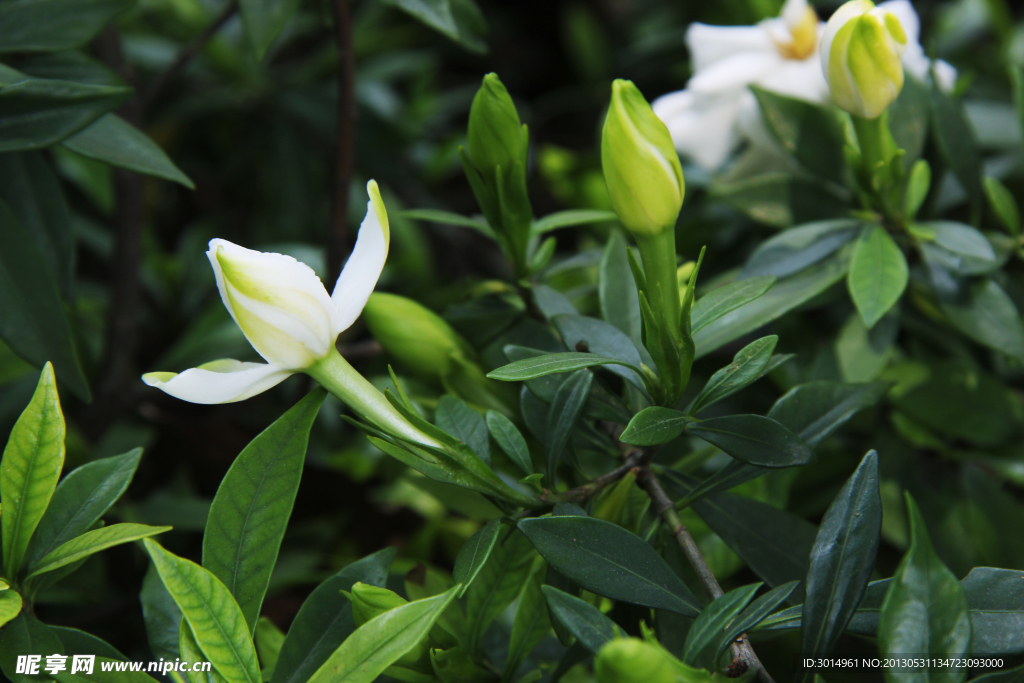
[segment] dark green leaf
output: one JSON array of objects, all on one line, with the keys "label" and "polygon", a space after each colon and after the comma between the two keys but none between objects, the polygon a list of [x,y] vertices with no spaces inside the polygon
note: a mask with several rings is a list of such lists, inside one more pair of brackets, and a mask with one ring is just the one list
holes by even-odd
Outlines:
[{"label": "dark green leaf", "polygon": [[502,528],[501,520],[496,519],[489,522],[474,533],[463,545],[456,559],[453,571],[453,577],[456,582],[463,584],[463,594],[472,584],[474,579],[484,566],[497,543],[501,534]]},{"label": "dark green leaf", "polygon": [[848,280],[850,294],[866,326],[870,329],[895,305],[902,295],[908,281],[909,272],[906,260],[896,243],[881,225],[870,225],[863,230],[854,247]]},{"label": "dark green leaf", "polygon": [[541,554],[557,571],[586,589],[609,598],[667,610],[689,616],[696,616],[700,609],[692,594],[658,554],[641,538],[612,523],[588,517],[564,516],[526,519],[518,523],[520,527]]},{"label": "dark green leaf", "polygon": [[400,217],[427,221],[444,225],[452,225],[474,229],[493,239],[495,238],[494,232],[486,222],[446,211],[431,209],[415,209],[398,212]]},{"label": "dark green leaf", "polygon": [[257,59],[262,60],[266,52],[289,22],[298,9],[300,4],[299,0],[240,0],[239,8],[244,28],[250,44]]},{"label": "dark green leaf", "polygon": [[[221,482],[211,507],[203,539],[203,566],[223,583],[234,597],[251,631],[258,617],[295,499],[301,478],[310,429],[327,392],[319,388],[311,392],[253,440],[239,455]],[[196,633],[199,644],[203,645],[201,635]]]},{"label": "dark green leaf", "polygon": [[838,121],[832,109],[811,104],[803,100],[788,97],[753,86],[751,88],[758,100],[764,121],[782,147],[813,173],[838,183],[844,181],[845,159],[843,152],[844,137]]},{"label": "dark green leaf", "polygon": [[770,418],[757,415],[734,415],[690,422],[686,427],[686,431],[707,441],[738,460],[762,467],[788,467],[810,463],[814,458],[814,453],[803,440],[785,426]]},{"label": "dark green leaf", "polygon": [[1014,668],[990,673],[971,679],[971,683],[1024,683],[1024,664]]},{"label": "dark green leaf", "polygon": [[801,652],[809,656],[826,655],[830,653],[852,617],[863,596],[873,571],[880,542],[882,506],[879,490],[877,452],[870,451],[836,497],[823,518],[811,553],[802,618],[802,639]]},{"label": "dark green leaf", "polygon": [[982,160],[973,131],[967,119],[962,104],[943,92],[937,83],[932,83],[930,97],[935,137],[946,161],[956,177],[967,192],[972,208],[976,211],[980,211],[984,201],[984,192],[982,186]]},{"label": "dark green leaf", "polygon": [[817,179],[783,172],[772,172],[736,181],[714,183],[711,188],[711,195],[726,202],[756,221],[783,228],[796,224],[839,217],[847,213],[849,197],[845,191],[833,183],[827,183]]},{"label": "dark green leaf", "polygon": [[385,4],[399,8],[428,26],[436,30],[470,51],[480,53],[487,53],[487,46],[481,36],[486,28],[486,24],[479,10],[471,0],[384,0]]},{"label": "dark green leaf", "polygon": [[538,559],[520,592],[509,644],[509,652],[504,669],[503,679],[507,682],[514,680],[515,675],[523,661],[551,630],[546,604],[542,590],[547,566],[543,561]]},{"label": "dark green leaf", "polygon": [[687,635],[681,659],[684,663],[708,669],[713,671],[717,669],[716,663],[713,659],[719,639],[726,627],[748,604],[762,584],[758,583],[742,587],[729,592],[712,601],[700,614],[693,623]]},{"label": "dark green leaf", "polygon": [[546,438],[546,476],[551,488],[555,485],[557,469],[589,394],[593,380],[593,374],[582,368],[573,373],[562,385],[556,393],[549,410],[545,428]]},{"label": "dark green leaf", "polygon": [[322,583],[309,595],[294,619],[280,650],[271,683],[305,683],[321,666],[355,629],[349,600],[342,595],[341,591],[348,591],[357,582],[383,587],[398,548],[391,546],[347,566]]},{"label": "dark green leaf", "polygon": [[772,276],[754,276],[715,289],[696,300],[691,309],[691,332],[695,333],[728,313],[749,303],[762,296],[775,284],[776,278]]},{"label": "dark green leaf", "polygon": [[41,519],[28,552],[28,570],[32,571],[42,557],[68,541],[88,531],[126,490],[133,477],[142,455],[142,448],[137,448],[123,455],[96,460],[77,468],[60,481],[54,493],[49,506]]},{"label": "dark green leaf", "polygon": [[900,329],[898,310],[894,310],[885,316],[869,331],[857,313],[850,315],[837,336],[834,345],[836,357],[843,379],[850,383],[868,382],[878,378],[894,356],[896,339]]},{"label": "dark green leaf", "polygon": [[550,214],[534,222],[531,229],[531,234],[538,235],[561,228],[596,223],[600,223],[619,220],[617,214],[612,211],[592,209],[570,209]]},{"label": "dark green leaf", "polygon": [[98,637],[86,632],[74,628],[48,625],[48,627],[53,634],[57,635],[64,647],[64,654],[71,656],[76,654],[83,655],[97,655],[112,660],[127,661],[126,657],[107,642]]},{"label": "dark green leaf", "polygon": [[628,424],[620,437],[621,442],[633,445],[644,446],[659,445],[673,440],[683,433],[692,420],[687,414],[666,407],[652,406],[645,409],[636,414]]},{"label": "dark green leaf", "polygon": [[533,473],[533,465],[526,442],[519,430],[507,417],[494,410],[488,410],[486,414],[486,426],[490,435],[502,450],[524,473],[528,475]]},{"label": "dark green leaf", "polygon": [[691,505],[695,502],[712,495],[729,490],[741,484],[769,473],[772,469],[755,466],[738,460],[732,460],[715,473],[695,486],[688,494],[676,502],[676,509],[682,509]]},{"label": "dark green leaf", "polygon": [[975,567],[961,582],[970,608],[973,634],[973,652],[997,654],[1018,653],[1024,652],[1024,571],[986,567]]},{"label": "dark green leaf", "polygon": [[967,336],[979,343],[1016,358],[1024,360],[1024,329],[1017,309],[1010,297],[995,281],[985,278],[971,285],[969,289],[962,298],[941,300],[942,309],[954,326]]},{"label": "dark green leaf", "polygon": [[743,278],[768,275],[781,278],[797,273],[821,261],[855,238],[863,222],[853,219],[833,219],[799,226],[785,230],[760,245],[749,257],[743,271]]},{"label": "dark green leaf", "polygon": [[890,385],[883,382],[853,385],[827,381],[816,381],[796,386],[775,402],[767,416],[786,426],[811,447],[815,447],[859,411],[874,405],[884,396]]},{"label": "dark green leaf", "polygon": [[736,353],[731,364],[715,372],[694,400],[689,410],[690,414],[695,415],[708,406],[734,393],[763,376],[771,358],[778,339],[775,334],[752,342]]},{"label": "dark green leaf", "polygon": [[183,614],[162,582],[155,567],[151,565],[144,578],[140,596],[148,643],[155,658],[161,658],[172,661],[180,656],[179,643],[179,631]]},{"label": "dark green leaf", "polygon": [[112,19],[132,6],[134,0],[9,0],[0,4],[0,52],[25,51],[59,51],[83,45],[93,39]]},{"label": "dark green leaf", "polygon": [[21,358],[40,368],[47,362],[52,362],[59,377],[83,400],[89,400],[90,391],[78,360],[71,328],[55,282],[42,256],[17,220],[4,204],[0,201],[0,336]]},{"label": "dark green leaf", "polygon": [[52,366],[48,362],[44,367],[31,400],[14,425],[0,462],[0,496],[3,512],[0,518],[5,576],[12,580],[18,573],[31,538],[50,502],[63,465],[65,453],[65,426]]},{"label": "dark green leaf", "polygon": [[520,381],[557,373],[571,372],[580,369],[599,365],[622,364],[619,360],[590,353],[574,352],[565,352],[547,354],[510,363],[488,373],[489,378],[507,381]]},{"label": "dark green leaf", "polygon": [[637,348],[641,347],[641,317],[636,286],[629,264],[627,254],[628,244],[620,231],[612,230],[603,253],[599,268],[598,291],[602,316],[605,321],[616,327],[630,338]]},{"label": "dark green leaf", "polygon": [[436,425],[466,445],[486,463],[490,463],[490,450],[487,426],[483,416],[469,407],[464,401],[453,396],[446,395],[441,397],[435,415],[435,421]]},{"label": "dark green leaf", "polygon": [[79,132],[65,139],[62,144],[78,154],[137,172],[166,179],[194,190],[194,184],[170,159],[162,149],[145,134],[111,112],[103,116]]},{"label": "dark green leaf", "polygon": [[[911,546],[897,570],[882,607],[878,636],[879,651],[882,656],[899,656],[909,653],[925,653],[934,658],[960,658],[970,654],[972,633],[970,613],[964,589],[935,553],[923,519],[913,499],[907,494],[906,498],[911,529]],[[889,671],[887,678],[891,681],[919,681],[923,675],[931,682],[959,682],[965,678],[965,669],[960,667],[914,668]]]},{"label": "dark green leaf", "polygon": [[795,580],[772,589],[758,598],[739,614],[735,620],[728,624],[724,630],[719,636],[711,662],[717,662],[725,649],[741,635],[753,629],[794,592],[800,582]]},{"label": "dark green leaf", "polygon": [[64,653],[61,641],[48,627],[28,612],[22,612],[5,626],[0,634],[0,668],[11,683],[19,683],[31,681],[39,681],[40,677],[16,673],[18,655],[38,654],[45,658],[47,655]]},{"label": "dark green leaf", "polygon": [[899,95],[888,110],[889,126],[898,148],[906,151],[903,159],[904,167],[908,169],[916,162],[921,155],[926,142],[930,119],[930,107],[928,87],[915,78],[905,78],[903,87]]},{"label": "dark green leaf", "polygon": [[597,319],[574,315],[557,315],[551,321],[569,349],[583,350],[596,355],[616,359],[622,365],[609,365],[608,370],[619,375],[645,393],[646,387],[642,377],[635,369],[640,367],[642,360],[637,348],[630,338],[613,325]]},{"label": "dark green leaf", "polygon": [[526,579],[535,556],[527,539],[514,528],[503,527],[497,543],[483,565],[470,589],[466,591],[466,615],[469,625],[469,645],[474,651],[479,652],[482,637],[491,623],[516,597]]},{"label": "dark green leaf", "polygon": [[578,641],[592,653],[596,655],[607,642],[618,637],[625,637],[625,633],[610,619],[596,607],[585,601],[551,586],[543,586],[542,590],[553,615]]}]

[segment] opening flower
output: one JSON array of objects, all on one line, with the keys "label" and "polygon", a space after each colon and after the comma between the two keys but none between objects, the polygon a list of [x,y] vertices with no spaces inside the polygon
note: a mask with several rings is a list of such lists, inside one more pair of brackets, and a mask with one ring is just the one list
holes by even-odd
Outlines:
[{"label": "opening flower", "polygon": [[289,256],[250,250],[222,239],[211,240],[207,254],[214,271],[218,289],[224,304],[253,347],[268,362],[250,363],[227,359],[217,360],[180,373],[154,372],[143,375],[143,381],[177,398],[195,403],[212,404],[240,401],[271,388],[291,375],[308,369],[331,354],[338,336],[358,318],[375,286],[387,257],[390,236],[386,211],[376,182],[371,180],[367,186],[370,198],[354,249],[336,283],[331,296],[311,268]]}]

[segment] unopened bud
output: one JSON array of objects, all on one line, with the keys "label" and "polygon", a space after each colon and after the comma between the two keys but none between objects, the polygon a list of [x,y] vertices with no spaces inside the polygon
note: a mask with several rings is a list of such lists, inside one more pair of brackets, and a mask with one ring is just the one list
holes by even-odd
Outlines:
[{"label": "unopened bud", "polygon": [[486,75],[472,103],[469,120],[467,146],[469,155],[475,167],[486,179],[493,177],[495,167],[500,166],[506,178],[516,163],[525,169],[528,143],[527,131],[522,124],[508,91],[494,72]]}]

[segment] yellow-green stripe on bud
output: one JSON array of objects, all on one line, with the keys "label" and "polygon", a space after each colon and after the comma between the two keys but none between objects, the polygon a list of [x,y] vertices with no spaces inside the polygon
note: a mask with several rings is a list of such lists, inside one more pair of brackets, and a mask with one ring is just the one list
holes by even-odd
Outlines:
[{"label": "yellow-green stripe on bud", "polygon": [[495,73],[489,73],[484,78],[481,86],[474,98],[470,113],[467,141],[467,149],[474,166],[486,178],[493,179],[495,167],[500,166],[507,177],[516,162],[525,168],[528,143],[527,129],[522,125],[514,104],[507,90]]},{"label": "yellow-green stripe on bud", "polygon": [[684,193],[684,179],[680,163],[667,127],[654,113],[650,105],[631,81],[619,79],[613,82],[611,101],[603,129],[601,155],[605,179],[613,206],[624,226],[635,234],[656,234],[673,229],[682,205]]},{"label": "yellow-green stripe on bud", "polygon": [[822,39],[821,54],[823,70],[836,104],[850,113],[870,120],[881,115],[900,93],[904,78],[901,56],[907,45],[907,37],[896,15],[884,8],[876,8],[871,0],[850,0],[836,11],[828,22]]},{"label": "yellow-green stripe on bud", "polygon": [[662,649],[653,644],[634,638],[624,638],[613,640],[604,645],[595,660],[594,671],[597,683],[676,683],[676,671],[671,656]]}]

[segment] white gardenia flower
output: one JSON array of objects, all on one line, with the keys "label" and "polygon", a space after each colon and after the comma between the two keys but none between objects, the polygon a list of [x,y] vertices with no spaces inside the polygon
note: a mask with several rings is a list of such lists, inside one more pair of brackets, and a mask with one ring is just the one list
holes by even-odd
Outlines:
[{"label": "white gardenia flower", "polygon": [[[830,91],[823,74],[818,49],[825,27],[806,0],[787,0],[779,17],[763,21],[754,26],[716,26],[694,23],[688,29],[685,37],[695,71],[684,90],[662,96],[652,103],[654,111],[667,125],[677,150],[708,171],[718,170],[743,140],[768,151],[776,147],[760,117],[757,101],[749,89],[750,85],[815,104],[831,103]],[[918,41],[921,22],[909,0],[890,0],[877,6],[896,15],[907,37],[907,46],[902,57],[905,70],[919,80],[926,79],[931,64]],[[950,90],[957,72],[948,63],[937,61],[934,68],[940,87]]]},{"label": "white gardenia flower", "polygon": [[251,363],[228,359],[214,361],[180,373],[154,372],[143,375],[143,381],[177,398],[195,403],[214,404],[240,401],[271,388],[292,374],[309,369],[332,354],[337,337],[358,318],[377,282],[387,257],[390,236],[387,214],[376,183],[371,180],[367,186],[370,199],[353,251],[335,285],[333,294],[328,294],[319,278],[310,267],[287,255],[254,251],[221,239],[211,240],[207,254],[214,271],[219,292],[224,304],[253,347],[268,362]]}]

